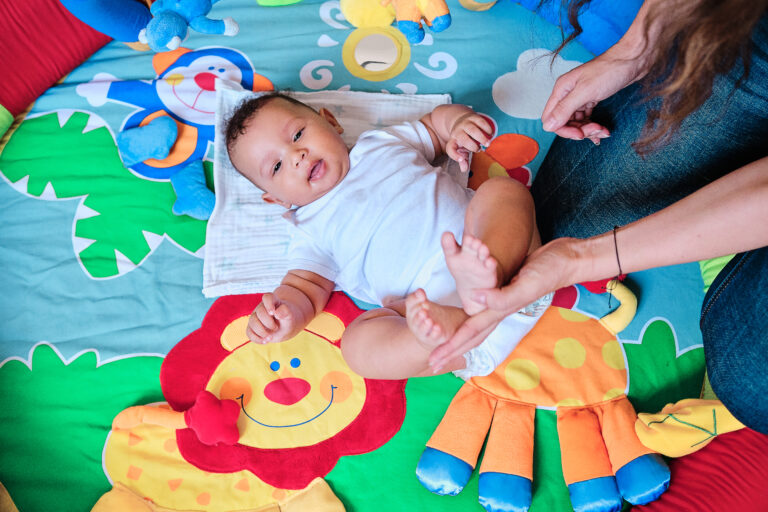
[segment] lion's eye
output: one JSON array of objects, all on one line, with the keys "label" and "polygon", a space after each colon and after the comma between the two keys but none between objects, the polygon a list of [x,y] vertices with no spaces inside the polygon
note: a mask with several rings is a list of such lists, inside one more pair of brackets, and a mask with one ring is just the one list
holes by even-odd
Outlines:
[{"label": "lion's eye", "polygon": [[280,364],[278,361],[274,361],[270,363],[270,369],[276,372],[277,371],[280,369]]},{"label": "lion's eye", "polygon": [[291,367],[296,368],[297,368],[300,366],[301,362],[299,358],[292,358],[290,362]]}]

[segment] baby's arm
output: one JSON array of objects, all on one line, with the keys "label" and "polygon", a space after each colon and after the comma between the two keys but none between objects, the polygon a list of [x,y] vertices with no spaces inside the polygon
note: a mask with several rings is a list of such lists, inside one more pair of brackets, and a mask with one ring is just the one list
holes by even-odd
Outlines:
[{"label": "baby's arm", "polygon": [[482,146],[486,146],[490,144],[493,128],[487,120],[466,106],[458,104],[450,104],[436,107],[431,113],[424,116],[421,121],[427,128],[431,136],[437,157],[445,153],[452,159],[458,162],[462,171],[466,172],[469,167],[469,153],[480,151]]},{"label": "baby's arm", "polygon": [[284,277],[279,287],[271,293],[265,293],[262,298],[262,302],[256,307],[249,319],[247,329],[247,336],[252,342],[259,343],[279,342],[289,339],[299,333],[325,307],[334,288],[333,282],[315,273],[304,270],[291,270]]}]

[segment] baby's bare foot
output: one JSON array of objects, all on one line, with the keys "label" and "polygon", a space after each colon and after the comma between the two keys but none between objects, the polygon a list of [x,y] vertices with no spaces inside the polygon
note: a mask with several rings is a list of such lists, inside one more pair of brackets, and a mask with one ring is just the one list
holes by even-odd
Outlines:
[{"label": "baby's bare foot", "polygon": [[494,288],[498,285],[500,280],[498,262],[491,256],[488,248],[481,240],[470,235],[464,234],[461,247],[458,245],[452,233],[447,232],[442,235],[441,241],[448,268],[456,283],[456,288],[464,310],[469,315],[474,315],[486,309],[485,305],[471,299],[473,290]]},{"label": "baby's bare foot", "polygon": [[406,319],[410,330],[422,345],[430,351],[450,338],[467,318],[466,312],[456,307],[441,305],[428,300],[425,293],[421,288],[406,297]]}]

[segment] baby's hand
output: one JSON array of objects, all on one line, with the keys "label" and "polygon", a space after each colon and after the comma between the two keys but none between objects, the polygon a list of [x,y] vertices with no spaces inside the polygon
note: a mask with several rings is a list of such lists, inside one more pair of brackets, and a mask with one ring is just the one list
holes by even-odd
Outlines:
[{"label": "baby's hand", "polygon": [[482,146],[488,146],[491,141],[491,136],[493,133],[493,128],[489,121],[482,116],[474,112],[470,112],[460,117],[454,124],[451,130],[450,138],[446,146],[446,152],[448,156],[459,163],[462,172],[468,171],[469,167],[469,154],[480,151]]},{"label": "baby's hand", "polygon": [[262,301],[254,310],[249,319],[246,331],[248,337],[252,342],[262,344],[283,341],[292,333],[296,326],[296,318],[289,304],[278,300],[273,293],[265,293],[262,298]]}]

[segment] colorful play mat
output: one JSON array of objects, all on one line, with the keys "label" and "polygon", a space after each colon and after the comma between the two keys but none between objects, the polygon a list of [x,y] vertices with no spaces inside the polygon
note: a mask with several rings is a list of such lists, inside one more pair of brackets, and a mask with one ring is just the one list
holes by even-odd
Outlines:
[{"label": "colorful play mat", "polygon": [[[178,48],[161,52],[146,48],[163,37],[148,28],[141,43],[137,29],[164,15],[176,23],[173,2],[156,1],[151,14],[143,2],[34,0],[0,5],[3,22],[0,171],[0,264],[3,270],[0,303],[0,500],[2,511],[168,510],[255,511],[456,511],[504,509],[479,473],[527,475],[530,511],[570,511],[575,505],[567,484],[593,478],[651,452],[639,444],[621,447],[607,464],[602,441],[621,444],[627,423],[582,436],[583,422],[559,429],[561,418],[581,407],[613,418],[613,410],[656,413],[673,401],[700,396],[705,362],[697,320],[707,278],[697,262],[633,274],[610,293],[599,286],[579,285],[560,290],[550,311],[525,345],[538,348],[507,360],[491,377],[466,384],[452,375],[397,381],[373,381],[356,376],[342,360],[338,342],[346,325],[366,307],[337,291],[325,312],[292,341],[262,347],[247,343],[243,326],[259,295],[237,295],[208,299],[201,294],[206,222],[196,195],[184,193],[176,178],[192,168],[198,172],[198,193],[212,187],[214,82],[222,77],[250,90],[359,91],[405,94],[445,93],[494,120],[497,138],[472,164],[473,179],[505,174],[529,186],[554,136],[541,130],[540,113],[557,76],[588,60],[616,40],[631,20],[639,2],[628,2],[609,30],[599,30],[605,13],[593,9],[585,19],[586,34],[553,57],[562,39],[557,10],[535,12],[538,2],[467,2],[394,1],[383,7],[378,0],[305,0],[292,3],[249,0],[220,0],[206,14],[214,20],[232,17],[240,31],[196,19]],[[455,458],[468,465],[454,496],[431,493],[425,480],[457,482],[442,456]],[[164,117],[169,128],[148,141],[130,140],[130,130]],[[167,148],[165,154],[147,156],[130,144]],[[434,24],[421,35],[417,25],[422,16]],[[504,430],[515,422],[528,434]],[[601,498],[594,485],[588,499]]]}]

